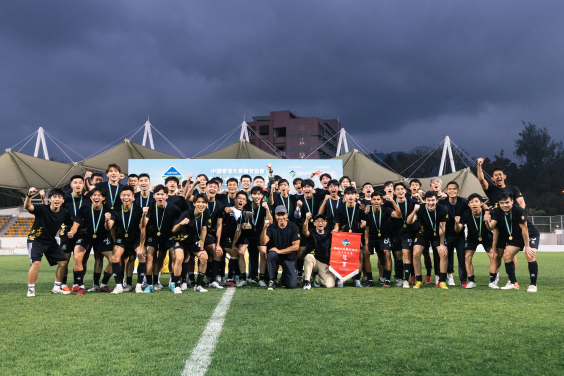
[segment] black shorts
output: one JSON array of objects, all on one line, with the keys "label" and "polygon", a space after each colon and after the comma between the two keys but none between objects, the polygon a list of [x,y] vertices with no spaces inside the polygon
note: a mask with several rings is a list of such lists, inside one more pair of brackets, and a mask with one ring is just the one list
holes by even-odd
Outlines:
[{"label": "black shorts", "polygon": [[163,252],[173,247],[173,242],[172,238],[162,238],[152,235],[154,236],[149,236],[147,239],[146,247],[151,247],[155,249],[156,251]]},{"label": "black shorts", "polygon": [[43,256],[45,256],[50,266],[54,266],[60,261],[66,261],[66,258],[65,254],[61,248],[58,243],[50,244],[45,244],[37,242],[27,243],[28,255],[31,263],[41,261]]},{"label": "black shorts", "polygon": [[368,249],[371,255],[372,255],[376,252],[377,253],[387,250],[391,251],[391,242],[390,238],[380,238],[378,239],[369,239]]},{"label": "black shorts", "polygon": [[212,245],[217,244],[217,239],[213,236],[209,234],[208,233],[204,241],[204,246]]},{"label": "black shorts", "polygon": [[182,249],[186,256],[187,251],[189,253],[196,254],[200,252],[201,251],[200,246],[198,243],[194,243],[185,241],[180,241],[182,242],[175,242],[174,244],[174,248],[177,249]]},{"label": "black shorts", "polygon": [[86,250],[93,249],[95,253],[112,252],[113,250],[113,243],[110,236],[106,239],[98,240],[99,239],[85,238],[78,238],[75,245],[81,246]]},{"label": "black shorts", "polygon": [[437,237],[427,238],[424,234],[418,234],[415,239],[414,245],[424,246],[427,250],[430,247],[437,248],[440,244],[440,239],[437,235]]},{"label": "black shorts", "polygon": [[394,252],[398,252],[403,250],[404,249],[411,251],[413,250],[413,239],[410,238],[406,239],[402,239],[398,237],[393,237],[393,236],[390,238],[391,242],[391,248]]},{"label": "black shorts", "polygon": [[124,255],[131,255],[136,254],[135,250],[140,246],[140,241],[139,239],[131,240],[127,240],[123,238],[117,238],[114,245],[120,247],[124,249]]},{"label": "black shorts", "polygon": [[65,235],[62,236],[60,236],[60,246],[64,253],[73,253],[75,245],[77,241],[77,237],[69,238]]},{"label": "black shorts", "polygon": [[[540,234],[529,234],[529,247],[530,247],[534,249],[538,249],[539,245],[540,238]],[[522,238],[517,239],[507,240],[506,246],[510,246],[517,247],[521,249],[521,251],[524,251],[525,246],[524,242]],[[499,249],[499,244],[498,247]]]},{"label": "black shorts", "polygon": [[477,248],[480,243],[484,248],[487,253],[489,253],[491,250],[492,246],[492,242],[474,242],[470,241],[465,243],[465,251],[476,251]]}]

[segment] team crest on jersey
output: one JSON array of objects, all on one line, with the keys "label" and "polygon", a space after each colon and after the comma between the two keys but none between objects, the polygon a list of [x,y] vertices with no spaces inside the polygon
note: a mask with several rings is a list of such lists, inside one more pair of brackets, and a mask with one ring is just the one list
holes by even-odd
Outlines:
[{"label": "team crest on jersey", "polygon": [[526,218],[523,216],[520,218],[523,220]]},{"label": "team crest on jersey", "polygon": [[61,248],[63,251],[67,249],[67,248],[66,244],[63,244]]},{"label": "team crest on jersey", "polygon": [[342,242],[342,244],[346,247],[351,244],[350,243],[348,240],[348,239],[344,239]]},{"label": "team crest on jersey", "polygon": [[152,242],[152,238],[148,238],[148,242]]},{"label": "team crest on jersey", "polygon": [[450,216],[447,214],[446,217],[447,218]]},{"label": "team crest on jersey", "polygon": [[116,243],[121,244],[122,240],[121,239],[117,239]]}]

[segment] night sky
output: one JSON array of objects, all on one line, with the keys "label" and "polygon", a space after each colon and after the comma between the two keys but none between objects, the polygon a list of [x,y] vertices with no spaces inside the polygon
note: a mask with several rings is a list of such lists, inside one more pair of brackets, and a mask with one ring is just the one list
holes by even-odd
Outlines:
[{"label": "night sky", "polygon": [[[147,118],[189,158],[252,115],[266,115],[275,110],[293,110],[297,115],[340,119],[342,126],[369,149],[381,152],[406,151],[418,145],[436,145],[447,135],[473,156],[492,156],[503,148],[510,158],[523,121],[546,127],[555,139],[564,139],[564,28],[562,24],[564,2],[552,1],[424,1],[222,1],[55,1],[13,1],[0,4],[0,110],[3,134],[0,147],[6,150],[41,126],[85,157],[144,124]],[[159,135],[154,135],[158,150],[174,153]],[[59,159],[68,161],[49,140],[49,151]],[[33,140],[21,151],[33,154]],[[76,162],[82,158],[65,149]],[[141,143],[141,131],[133,140]],[[224,146],[238,139],[236,134]]]}]

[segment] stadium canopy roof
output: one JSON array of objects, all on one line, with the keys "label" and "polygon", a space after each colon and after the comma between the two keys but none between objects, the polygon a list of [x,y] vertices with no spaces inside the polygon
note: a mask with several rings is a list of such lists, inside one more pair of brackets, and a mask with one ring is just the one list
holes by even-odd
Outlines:
[{"label": "stadium canopy roof", "polygon": [[108,150],[91,158],[89,158],[79,163],[79,165],[87,169],[102,171],[104,171],[109,163],[114,163],[120,166],[123,174],[128,174],[128,159],[181,159],[181,157],[157,151],[141,145],[126,139],[123,142]]},{"label": "stadium canopy roof", "polygon": [[381,185],[388,181],[398,182],[403,180],[402,176],[379,165],[364,155],[356,149],[331,159],[341,159],[343,164],[343,175],[349,176],[354,181],[357,183],[357,187],[360,188],[362,184],[369,182],[374,185]]},{"label": "stadium canopy roof", "polygon": [[[470,194],[474,193],[478,193],[484,198],[486,198],[486,195],[481,186],[479,181],[475,175],[471,172],[469,168],[465,168],[446,175],[438,176],[442,181],[443,187],[443,192],[447,187],[447,183],[451,181],[456,181],[459,185],[460,189],[459,194],[460,197],[467,198]],[[421,188],[425,191],[429,190],[431,178],[419,178],[422,184]]]},{"label": "stadium canopy roof", "polygon": [[262,150],[248,142],[244,140],[240,140],[224,148],[211,153],[196,157],[193,159],[280,159],[279,157]]}]

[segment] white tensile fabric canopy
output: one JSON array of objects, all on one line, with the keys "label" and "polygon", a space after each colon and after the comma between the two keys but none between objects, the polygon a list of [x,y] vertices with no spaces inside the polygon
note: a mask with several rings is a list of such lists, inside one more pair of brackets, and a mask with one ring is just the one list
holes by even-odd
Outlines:
[{"label": "white tensile fabric canopy", "polygon": [[368,182],[374,185],[381,185],[388,181],[398,182],[403,180],[402,176],[381,166],[355,149],[332,159],[341,159],[343,163],[343,175],[350,177],[356,184],[360,188],[364,183]]},{"label": "white tensile fabric canopy", "polygon": [[240,140],[224,148],[211,153],[196,157],[193,159],[280,159],[280,158],[261,149],[244,140]]},{"label": "white tensile fabric canopy", "polygon": [[[457,182],[460,188],[459,193],[460,197],[466,198],[473,193],[477,193],[486,199],[486,195],[481,186],[479,181],[475,175],[471,172],[469,168],[462,169],[449,174],[438,176],[442,181],[443,191],[446,190],[448,182],[453,181]],[[430,182],[432,178],[419,178],[422,184],[421,188],[425,191],[430,190]]]}]

